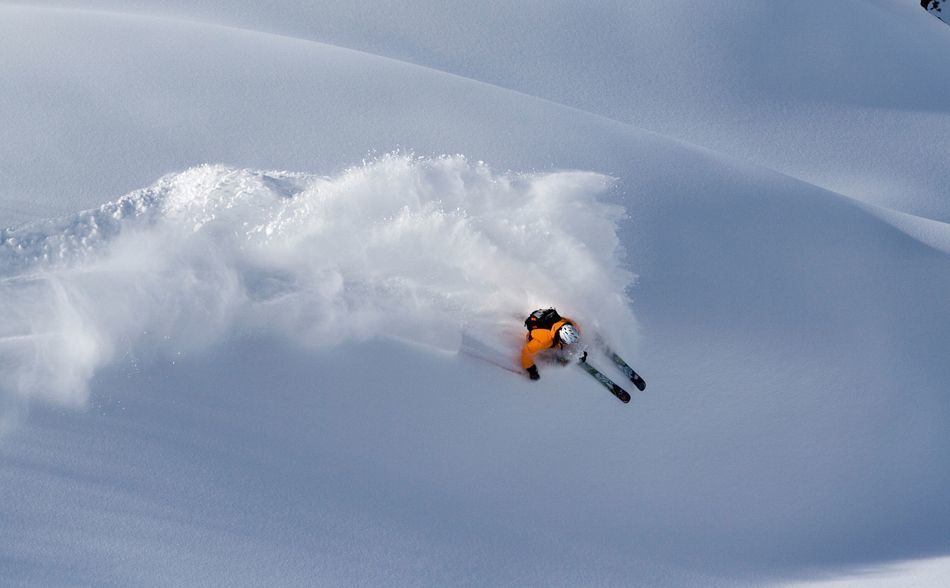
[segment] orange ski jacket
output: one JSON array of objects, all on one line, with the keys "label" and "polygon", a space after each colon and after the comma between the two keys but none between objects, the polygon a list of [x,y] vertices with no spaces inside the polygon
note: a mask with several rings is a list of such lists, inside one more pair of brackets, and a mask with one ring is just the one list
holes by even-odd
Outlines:
[{"label": "orange ski jacket", "polygon": [[528,369],[534,365],[534,358],[537,353],[546,349],[561,345],[557,335],[557,331],[566,324],[570,324],[577,328],[577,326],[571,319],[563,318],[552,325],[551,329],[541,328],[532,329],[528,334],[521,353],[521,364],[524,369]]}]

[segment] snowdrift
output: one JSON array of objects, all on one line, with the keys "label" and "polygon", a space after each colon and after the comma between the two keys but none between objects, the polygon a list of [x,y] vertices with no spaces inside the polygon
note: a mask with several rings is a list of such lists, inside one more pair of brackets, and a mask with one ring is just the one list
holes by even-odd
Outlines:
[{"label": "snowdrift", "polygon": [[[165,354],[206,347],[246,331],[322,347],[384,337],[458,351],[463,328],[513,362],[522,339],[518,319],[538,305],[559,305],[585,324],[634,324],[625,290],[633,283],[616,231],[624,210],[598,198],[612,180],[600,174],[568,171],[536,174],[499,173],[461,157],[422,158],[392,154],[330,177],[203,166],[165,177],[151,187],[67,219],[37,223],[0,233],[0,382],[5,392],[23,397],[40,396],[70,404],[82,404],[94,371],[118,354]],[[633,329],[622,330],[627,342],[633,342]]]}]

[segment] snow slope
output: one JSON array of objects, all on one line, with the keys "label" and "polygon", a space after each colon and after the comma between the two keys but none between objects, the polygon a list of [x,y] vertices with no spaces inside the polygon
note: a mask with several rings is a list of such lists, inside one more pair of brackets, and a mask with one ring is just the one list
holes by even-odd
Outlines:
[{"label": "snow slope", "polygon": [[[429,69],[311,42],[156,18],[4,7],[4,75],[18,83],[2,104],[17,111],[0,162],[16,189],[0,197],[6,219],[39,218],[0,233],[0,371],[5,417],[0,452],[0,574],[7,584],[116,584],[623,585],[727,585],[806,581],[949,552],[947,502],[948,394],[948,225],[906,213],[937,201],[908,196],[895,211],[755,165],[759,160],[697,147],[594,114]],[[646,377],[650,388],[624,407],[577,371],[544,364],[539,384],[500,369],[518,348],[522,313],[552,303],[609,337]],[[923,141],[918,134],[871,125],[870,152],[886,140]],[[467,354],[463,333],[479,338],[496,363]],[[856,29],[874,31],[881,11],[903,11],[882,1]],[[828,13],[804,8],[786,29]],[[398,146],[417,149],[414,153],[361,157]],[[939,170],[910,180],[940,186]],[[896,185],[906,185],[893,166],[883,173]]]},{"label": "snow slope", "polygon": [[[342,3],[145,0],[36,0],[33,5],[55,5],[160,14],[277,33],[350,48],[425,66],[553,101],[699,145],[791,175],[854,198],[946,222],[950,220],[945,194],[950,190],[950,171],[939,163],[947,151],[950,122],[945,100],[950,92],[950,39],[945,28],[911,0],[868,0],[735,2],[731,0],[691,0],[664,2],[534,0],[519,2],[444,0],[358,0]],[[149,36],[122,51],[143,65],[174,48],[150,47]],[[97,78],[135,80],[138,74],[110,66],[96,51]],[[222,74],[227,68],[211,60],[215,52],[203,44],[186,50]],[[315,92],[287,92],[275,98],[275,108],[293,96],[313,96]],[[377,141],[389,140],[391,120],[378,128]],[[252,107],[262,103],[259,88],[247,96]],[[280,84],[300,85],[298,76],[282,75]],[[276,62],[255,51],[249,62]],[[154,174],[122,189],[127,191],[152,181]],[[273,166],[228,159],[231,163],[257,168]],[[474,154],[466,149],[468,156],[492,159],[503,153]],[[309,170],[313,166],[282,162],[277,165]],[[73,47],[79,60],[87,48]]]},{"label": "snow slope", "polygon": [[610,147],[635,130],[600,117],[456,76],[368,54],[285,37],[163,19],[0,5],[1,73],[14,90],[0,98],[4,111],[10,113],[0,156],[4,225],[29,219],[70,214],[150,184],[158,177],[203,163],[225,163],[240,168],[339,171],[372,154],[406,147],[426,156],[461,152],[474,161],[489,160],[503,169],[531,170],[581,167],[609,173],[628,164],[630,152],[616,152]]}]

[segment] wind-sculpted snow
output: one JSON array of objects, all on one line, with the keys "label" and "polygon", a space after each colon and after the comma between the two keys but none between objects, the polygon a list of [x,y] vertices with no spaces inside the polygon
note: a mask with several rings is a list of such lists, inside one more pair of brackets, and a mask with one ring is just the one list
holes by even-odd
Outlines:
[{"label": "wind-sculpted snow", "polygon": [[536,305],[560,305],[592,325],[600,318],[632,322],[624,292],[634,276],[619,266],[623,254],[615,230],[623,209],[597,199],[611,181],[600,174],[573,171],[539,174],[499,173],[459,156],[434,158],[389,155],[330,177],[284,172],[262,172],[207,165],[164,177],[153,186],[73,217],[0,232],[0,375],[4,391],[24,397],[41,397],[73,405],[84,403],[88,382],[94,371],[120,354],[176,356],[180,352],[209,346],[236,332],[271,333],[308,345],[330,345],[387,336],[452,351],[458,348],[462,325],[514,356],[518,342],[517,317]]}]

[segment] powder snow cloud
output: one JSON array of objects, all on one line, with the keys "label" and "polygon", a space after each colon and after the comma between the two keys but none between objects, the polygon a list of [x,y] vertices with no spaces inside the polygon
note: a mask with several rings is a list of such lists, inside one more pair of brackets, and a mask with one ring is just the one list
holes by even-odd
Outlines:
[{"label": "powder snow cloud", "polygon": [[66,219],[45,221],[0,232],[0,385],[5,393],[22,398],[38,397],[76,407],[87,401],[89,380],[98,368],[128,353],[156,359],[212,346],[238,331],[285,337],[304,345],[327,345],[382,336],[456,351],[464,329],[499,349],[514,353],[519,341],[519,316],[540,305],[557,305],[585,323],[634,322],[625,292],[635,277],[621,265],[625,255],[616,232],[625,210],[602,197],[613,180],[591,172],[501,173],[461,156],[425,157],[391,153],[329,177],[290,172],[262,172],[207,164],[164,177],[150,187]]}]

